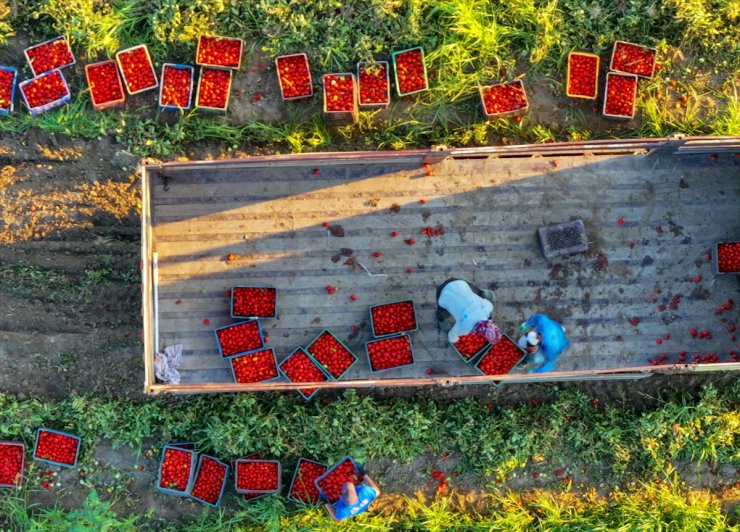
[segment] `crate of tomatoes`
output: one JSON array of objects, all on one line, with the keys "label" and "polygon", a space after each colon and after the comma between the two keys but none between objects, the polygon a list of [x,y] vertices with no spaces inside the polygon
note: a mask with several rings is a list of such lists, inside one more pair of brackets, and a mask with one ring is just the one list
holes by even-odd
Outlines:
[{"label": "crate of tomatoes", "polygon": [[34,76],[38,76],[49,71],[57,69],[61,69],[75,64],[76,60],[67,40],[65,37],[59,36],[24,49],[24,54]]},{"label": "crate of tomatoes", "polygon": [[389,63],[385,61],[378,61],[376,62],[358,62],[357,67],[358,95],[359,107],[371,109],[387,107],[390,103],[390,74]]},{"label": "crate of tomatoes", "polygon": [[348,124],[355,123],[359,117],[357,93],[357,84],[354,74],[348,73],[337,73],[335,74],[324,74],[322,78],[323,82],[323,109],[326,117],[330,123],[337,124]]},{"label": "crate of tomatoes", "polygon": [[232,357],[230,360],[232,371],[236,383],[249,383],[270,381],[279,379],[279,374],[275,354],[273,348],[267,348],[246,354]]},{"label": "crate of tomatoes", "polygon": [[573,98],[595,100],[598,92],[598,84],[600,57],[596,54],[581,52],[570,52],[568,56],[567,72],[566,77],[566,96]]},{"label": "crate of tomatoes", "polygon": [[[522,349],[507,335],[502,335],[501,340],[490,348],[480,359],[474,366],[483,374],[488,375],[504,375],[509,373],[526,358],[526,351]],[[500,385],[501,381],[494,381],[493,384]]]},{"label": "crate of tomatoes", "polygon": [[32,116],[35,116],[56,108],[67,103],[71,100],[71,94],[65,78],[60,70],[52,70],[32,79],[21,82],[18,86],[23,101]]},{"label": "crate of tomatoes", "polygon": [[393,52],[391,57],[394,67],[394,72],[395,84],[398,95],[401,97],[422,92],[429,89],[427,70],[424,55],[424,51],[422,47],[415,47],[409,49]]},{"label": "crate of tomatoes", "polygon": [[120,71],[123,78],[124,84],[129,95],[135,95],[158,87],[158,82],[152,60],[147,46],[143,44],[125,49],[117,52],[115,56]]},{"label": "crate of tomatoes", "polygon": [[529,104],[524,84],[520,79],[515,81],[491,85],[484,85],[479,88],[479,91],[484,113],[487,118],[498,118],[516,115],[526,112],[529,108]]},{"label": "crate of tomatoes", "polygon": [[310,97],[313,95],[313,84],[308,59],[306,53],[296,53],[298,54],[285,55],[276,57],[275,63],[282,99],[286,101]]},{"label": "crate of tomatoes", "polygon": [[192,498],[214,508],[219,506],[227,483],[229,468],[227,464],[211,456],[205,455],[201,455],[198,461],[198,465],[190,494]]},{"label": "crate of tomatoes", "polygon": [[192,488],[195,477],[197,462],[197,457],[194,444],[192,449],[187,448],[184,443],[177,443],[167,445],[163,448],[159,468],[157,483],[157,489],[165,493],[181,496],[187,496]]},{"label": "crate of tomatoes", "polygon": [[407,334],[394,336],[386,337],[366,342],[366,349],[370,371],[374,373],[391,369],[394,369],[414,364],[414,354],[410,336]]},{"label": "crate of tomatoes", "polygon": [[456,353],[466,362],[470,362],[474,360],[480,355],[486,352],[490,349],[491,345],[482,333],[476,332],[460,336],[457,342],[451,344]]},{"label": "crate of tomatoes", "polygon": [[[330,380],[330,376],[303,348],[299,347],[294,350],[279,366],[279,370],[289,381],[298,383],[305,382],[326,382]],[[320,388],[315,388],[307,387],[297,389],[301,396],[307,400],[311,399]]]},{"label": "crate of tomatoes", "polygon": [[251,318],[256,318],[265,319],[277,317],[277,289],[273,287],[256,287],[238,286],[231,289],[231,317],[240,319]]},{"label": "crate of tomatoes", "polygon": [[606,78],[606,82],[602,113],[604,117],[625,120],[630,120],[634,118],[636,105],[637,85],[638,77],[633,74],[625,74],[613,72],[608,72]]},{"label": "crate of tomatoes", "polygon": [[347,346],[328,330],[324,329],[305,349],[317,363],[334,379],[338,379],[348,371],[357,362],[357,358]]},{"label": "crate of tomatoes", "polygon": [[25,467],[25,446],[22,442],[4,441],[0,441],[0,488],[20,488],[22,484]]},{"label": "crate of tomatoes", "polygon": [[623,41],[615,41],[613,48],[610,63],[610,69],[617,72],[632,74],[644,78],[649,79],[653,77],[656,65],[657,49]]},{"label": "crate of tomatoes", "polygon": [[201,67],[199,80],[196,95],[196,109],[207,112],[223,114],[227,111],[230,99],[233,71],[219,68]]},{"label": "crate of tomatoes", "polygon": [[[241,494],[245,501],[252,501],[264,497],[268,496],[270,494],[264,493],[245,492]],[[261,459],[261,455],[258,453],[251,453],[241,458],[241,460],[250,460]],[[231,463],[232,470],[235,470],[236,465],[236,461]]]},{"label": "crate of tomatoes", "polygon": [[410,333],[418,330],[418,325],[415,313],[415,307],[412,300],[404,300],[400,301],[370,306],[369,310],[372,333],[375,338],[404,333]]},{"label": "crate of tomatoes", "polygon": [[239,70],[241,66],[243,46],[243,40],[239,38],[217,36],[213,35],[200,35],[198,40],[195,63],[200,66],[217,67]]},{"label": "crate of tomatoes", "polygon": [[79,454],[81,439],[80,437],[72,434],[56,430],[45,428],[39,428],[37,431],[33,459],[54,465],[71,468],[76,467]]},{"label": "crate of tomatoes", "polygon": [[194,67],[188,65],[168,63],[162,64],[161,80],[159,91],[158,104],[161,109],[169,110],[182,111],[191,109],[194,83]]},{"label": "crate of tomatoes", "polygon": [[342,492],[342,487],[345,483],[350,482],[358,486],[362,481],[362,468],[350,457],[345,457],[315,480],[315,485],[319,492],[321,497],[331,504],[336,504],[340,497]]},{"label": "crate of tomatoes", "polygon": [[85,65],[85,74],[91,97],[93,108],[100,111],[121,105],[125,100],[125,95],[121,79],[119,75],[117,64],[113,59]]},{"label": "crate of tomatoes", "polygon": [[279,493],[281,488],[281,465],[279,461],[254,458],[249,459],[239,459],[234,462],[235,484],[235,489],[237,493],[244,494],[270,494]]},{"label": "crate of tomatoes", "polygon": [[740,241],[725,241],[716,243],[713,246],[712,260],[713,270],[715,274],[740,274]]},{"label": "crate of tomatoes", "polygon": [[17,78],[17,70],[11,67],[0,66],[0,115],[8,115],[14,110],[14,101]]},{"label": "crate of tomatoes", "polygon": [[288,492],[288,499],[297,503],[308,504],[318,504],[320,497],[320,493],[315,481],[327,472],[328,466],[315,461],[304,458],[300,458],[293,475]]},{"label": "crate of tomatoes", "polygon": [[229,358],[244,354],[250,353],[264,348],[264,338],[259,320],[250,320],[218,328],[214,331],[219,352],[222,358]]}]

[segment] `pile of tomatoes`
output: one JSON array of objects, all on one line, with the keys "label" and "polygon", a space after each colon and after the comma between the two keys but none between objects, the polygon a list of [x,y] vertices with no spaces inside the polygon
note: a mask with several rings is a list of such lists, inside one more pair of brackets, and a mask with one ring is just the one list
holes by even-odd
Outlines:
[{"label": "pile of tomatoes", "polygon": [[193,452],[187,450],[170,447],[165,447],[164,454],[160,467],[160,477],[159,486],[167,489],[185,493],[187,491],[191,476],[193,465]]},{"label": "pile of tomatoes", "polygon": [[328,468],[326,465],[302,458],[298,462],[290,488],[289,493],[289,498],[293,500],[311,504],[316,504],[319,499],[319,491],[315,483],[318,478],[325,474]]},{"label": "pile of tomatoes", "polygon": [[404,366],[413,363],[413,354],[410,337],[407,334],[395,337],[385,338],[367,342],[366,347],[371,369],[377,371]]},{"label": "pile of tomatoes", "polygon": [[182,109],[189,109],[191,102],[191,97],[193,82],[193,69],[190,67],[181,67],[173,65],[164,65],[162,73],[162,85],[160,95],[159,105],[164,106],[176,107]]},{"label": "pile of tomatoes", "polygon": [[523,84],[519,79],[513,82],[481,87],[482,97],[486,115],[490,116],[520,110],[527,107],[528,101],[524,89]]},{"label": "pile of tomatoes", "polygon": [[387,63],[381,62],[372,64],[364,63],[360,63],[358,84],[359,86],[359,101],[360,105],[383,105],[388,104],[390,100],[389,87],[389,75]]},{"label": "pile of tomatoes", "polygon": [[275,288],[250,287],[234,287],[232,290],[232,317],[239,317],[271,318],[276,316],[276,304],[277,292]]},{"label": "pile of tomatoes", "polygon": [[251,320],[215,330],[220,348],[223,357],[228,357],[262,348],[264,344],[259,324],[256,320]]},{"label": "pile of tomatoes", "polygon": [[42,429],[38,433],[34,454],[34,458],[39,459],[46,460],[57,464],[71,466],[75,465],[79,450],[80,438]]},{"label": "pile of tomatoes", "polygon": [[223,487],[226,481],[228,470],[226,465],[211,457],[202,454],[191,493],[192,497],[200,500],[212,505],[217,505],[221,496]]},{"label": "pile of tomatoes", "polygon": [[415,316],[414,307],[412,301],[408,300],[399,302],[373,306],[370,311],[372,320],[373,335],[377,337],[399,333],[412,331],[417,328],[417,322]]},{"label": "pile of tomatoes", "polygon": [[355,94],[355,79],[353,75],[349,74],[327,74],[323,76],[324,86],[324,95],[325,111],[332,112],[350,112],[354,110],[356,105]]},{"label": "pile of tomatoes", "polygon": [[[293,382],[324,382],[328,380],[327,376],[316,364],[302,348],[298,348],[285,360],[281,363],[279,369],[285,375],[287,379]],[[304,398],[309,399],[317,390],[317,388],[300,388],[299,391]]]},{"label": "pile of tomatoes", "polygon": [[628,118],[632,118],[634,114],[637,79],[634,75],[627,75],[612,73],[608,73],[607,77],[605,93],[604,110],[604,114],[614,116]]},{"label": "pile of tomatoes", "polygon": [[362,479],[353,462],[349,459],[345,459],[337,465],[325,476],[317,481],[318,486],[321,491],[327,498],[329,503],[333,504],[337,502],[341,495],[342,491],[342,487],[345,483],[350,482],[356,485],[360,483]]},{"label": "pile of tomatoes", "polygon": [[568,86],[566,92],[569,96],[588,98],[596,98],[599,60],[598,55],[573,53],[569,55],[568,64]]},{"label": "pile of tomatoes", "polygon": [[282,56],[276,59],[277,70],[283,99],[292,99],[312,96],[313,92],[312,81],[307,58],[305,54],[294,54],[296,55]]},{"label": "pile of tomatoes", "polygon": [[123,101],[125,97],[115,62],[111,60],[89,65],[85,69],[86,75],[91,95],[92,100],[95,105],[100,105],[112,102]]},{"label": "pile of tomatoes", "polygon": [[415,48],[399,53],[394,56],[394,64],[396,73],[399,95],[404,95],[428,89],[423,52],[421,48]]},{"label": "pile of tomatoes", "polygon": [[198,43],[195,62],[199,65],[212,66],[231,68],[239,68],[241,61],[243,44],[241,39],[215,36],[200,36]]},{"label": "pile of tomatoes", "polygon": [[322,365],[336,380],[356,361],[356,357],[329,331],[323,331],[306,349],[318,363]]},{"label": "pile of tomatoes", "polygon": [[278,377],[278,372],[274,352],[272,348],[268,348],[259,351],[244,355],[234,357],[230,359],[235,377],[236,383],[250,383],[264,381]]}]

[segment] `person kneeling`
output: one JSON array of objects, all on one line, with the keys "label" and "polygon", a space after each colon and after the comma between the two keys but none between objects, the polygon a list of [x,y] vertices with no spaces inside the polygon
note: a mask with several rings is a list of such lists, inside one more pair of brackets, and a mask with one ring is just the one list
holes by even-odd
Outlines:
[{"label": "person kneeling", "polygon": [[356,486],[349,482],[345,483],[342,487],[342,494],[334,507],[327,503],[325,506],[330,515],[337,521],[341,521],[347,518],[355,516],[367,510],[373,501],[377,498],[380,493],[380,489],[378,487],[366,473],[361,483]]}]

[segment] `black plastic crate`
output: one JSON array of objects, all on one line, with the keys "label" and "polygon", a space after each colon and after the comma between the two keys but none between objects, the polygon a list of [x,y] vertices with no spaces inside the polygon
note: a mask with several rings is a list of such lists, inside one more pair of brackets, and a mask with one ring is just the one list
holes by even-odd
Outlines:
[{"label": "black plastic crate", "polygon": [[573,221],[543,227],[538,229],[540,243],[544,257],[548,260],[558,256],[574,254],[587,251],[588,244],[585,232],[585,228],[582,220],[578,219]]}]

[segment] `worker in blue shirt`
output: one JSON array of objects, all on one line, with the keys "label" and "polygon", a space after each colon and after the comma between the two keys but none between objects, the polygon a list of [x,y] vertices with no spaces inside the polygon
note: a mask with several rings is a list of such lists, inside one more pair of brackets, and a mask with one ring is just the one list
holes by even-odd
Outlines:
[{"label": "worker in blue shirt", "polygon": [[540,365],[530,372],[539,373],[553,371],[559,357],[570,345],[562,325],[543,314],[535,314],[521,324],[520,331],[523,335],[519,340],[518,345],[530,353],[529,362]]},{"label": "worker in blue shirt", "polygon": [[337,521],[341,521],[350,517],[353,517],[367,510],[372,502],[376,499],[380,492],[378,487],[366,473],[361,483],[356,486],[352,483],[348,482],[342,486],[342,494],[334,507],[329,504],[324,504],[330,515]]}]

